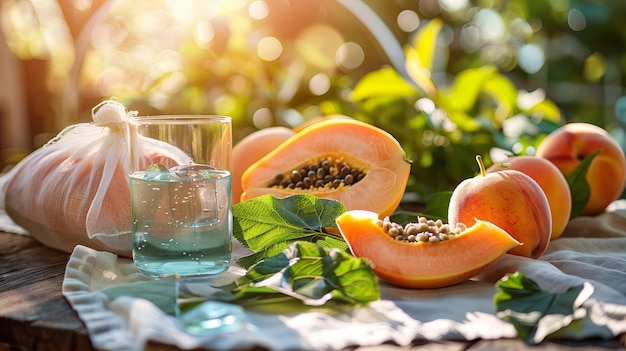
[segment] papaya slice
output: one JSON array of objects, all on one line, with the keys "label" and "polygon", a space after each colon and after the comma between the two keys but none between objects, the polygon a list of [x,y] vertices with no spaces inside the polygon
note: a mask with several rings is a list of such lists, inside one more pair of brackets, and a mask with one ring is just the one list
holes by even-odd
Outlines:
[{"label": "papaya slice", "polygon": [[[504,230],[489,222],[479,220],[471,227],[458,226],[456,232],[444,238],[439,233],[434,240],[429,238],[436,236],[422,232],[428,239],[418,238],[403,240],[394,237],[394,230],[399,231],[398,225],[388,220],[380,220],[378,214],[370,211],[354,210],[345,212],[336,219],[340,233],[347,243],[352,254],[356,257],[367,258],[373,263],[375,274],[392,284],[408,288],[439,288],[453,285],[466,281],[486,269],[510,249],[521,244]],[[410,237],[408,228],[398,235]],[[416,224],[433,224],[420,218]]]},{"label": "papaya slice", "polygon": [[241,182],[243,190],[241,201],[269,193],[279,198],[301,193],[308,193],[321,197],[341,201],[348,210],[360,209],[372,211],[385,216],[391,214],[397,207],[404,193],[410,172],[410,162],[406,158],[404,151],[396,139],[384,130],[366,123],[352,119],[334,118],[315,123],[288,139],[274,150],[250,166],[242,175]]}]

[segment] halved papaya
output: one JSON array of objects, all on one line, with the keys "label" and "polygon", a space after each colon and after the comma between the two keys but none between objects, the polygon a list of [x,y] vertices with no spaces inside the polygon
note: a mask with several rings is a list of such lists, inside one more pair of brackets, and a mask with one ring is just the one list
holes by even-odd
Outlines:
[{"label": "halved papaya", "polygon": [[232,166],[231,170],[232,178],[232,198],[234,205],[240,201],[243,190],[241,186],[241,177],[248,167],[272,151],[285,141],[297,133],[314,124],[323,121],[333,119],[352,119],[348,116],[335,114],[333,115],[321,116],[313,118],[296,126],[291,129],[283,126],[274,126],[260,129],[247,135],[234,145],[232,151]]},{"label": "halved papaya", "polygon": [[406,158],[404,151],[396,139],[384,130],[357,120],[347,119],[329,119],[314,124],[304,129],[284,142],[280,146],[252,165],[244,173],[241,180],[243,191],[241,201],[265,194],[271,194],[280,198],[299,193],[309,193],[320,197],[338,200],[349,210],[358,209],[373,211],[383,216],[391,214],[397,207],[405,190],[410,170],[410,162]]},{"label": "halved papaya", "polygon": [[232,199],[234,204],[239,203],[243,190],[241,184],[241,178],[244,172],[253,164],[291,137],[296,134],[296,131],[282,126],[275,126],[261,129],[250,134],[239,141],[232,149],[232,166],[231,170],[232,178]]},{"label": "halved papaya", "polygon": [[[422,217],[418,222],[401,227],[388,219],[380,220],[378,214],[370,211],[357,210],[344,212],[336,220],[340,232],[355,257],[367,258],[373,263],[375,275],[395,285],[410,288],[438,288],[454,285],[465,281],[483,271],[510,249],[521,244],[506,232],[492,223],[478,220],[472,227],[457,226],[457,228],[440,229],[433,231],[420,231],[420,226],[436,226],[443,228],[446,224],[429,221]],[[440,232],[453,231],[452,235],[441,236]],[[414,234],[407,228],[415,224]],[[420,232],[425,237],[418,237]]]}]

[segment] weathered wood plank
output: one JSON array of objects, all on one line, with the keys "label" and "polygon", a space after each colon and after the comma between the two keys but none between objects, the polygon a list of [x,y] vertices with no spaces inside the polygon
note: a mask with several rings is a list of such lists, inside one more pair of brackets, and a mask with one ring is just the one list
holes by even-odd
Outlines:
[{"label": "weathered wood plank", "polygon": [[22,286],[28,285],[34,282],[48,279],[51,277],[63,275],[69,254],[48,248],[38,243],[31,238],[19,235],[2,233],[0,244],[0,292],[11,291]]},{"label": "weathered wood plank", "polygon": [[93,350],[84,325],[62,295],[61,286],[66,263],[70,255],[46,247],[27,237],[4,233],[0,233],[0,308],[0,345],[10,345],[10,350]]}]

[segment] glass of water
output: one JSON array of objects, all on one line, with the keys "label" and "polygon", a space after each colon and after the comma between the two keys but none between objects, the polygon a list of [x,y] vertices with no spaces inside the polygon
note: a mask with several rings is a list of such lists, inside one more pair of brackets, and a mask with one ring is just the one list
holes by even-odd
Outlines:
[{"label": "glass of water", "polygon": [[131,197],[132,228],[133,246],[132,250],[134,263],[141,272],[155,278],[176,274],[183,279],[212,276],[227,270],[230,264],[232,248],[231,177],[232,124],[229,116],[195,116],[175,115],[171,116],[135,116],[128,119],[128,135],[130,151],[129,178]]}]

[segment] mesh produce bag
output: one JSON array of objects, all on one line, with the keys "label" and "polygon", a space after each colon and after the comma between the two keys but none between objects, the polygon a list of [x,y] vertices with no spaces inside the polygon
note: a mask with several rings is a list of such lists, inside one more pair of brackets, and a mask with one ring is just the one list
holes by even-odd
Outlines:
[{"label": "mesh produce bag", "polygon": [[[47,246],[70,253],[78,244],[130,257],[132,244],[130,231],[131,225],[130,193],[127,179],[128,163],[128,148],[126,138],[126,118],[136,112],[127,112],[123,104],[110,100],[97,105],[92,112],[93,123],[82,123],[69,126],[43,146],[30,154],[3,177],[1,191],[4,195],[4,209],[14,222],[25,229],[30,236]],[[144,152],[147,164],[158,162],[168,164],[184,162],[183,156],[170,146],[155,141],[154,147],[146,148]]]}]

